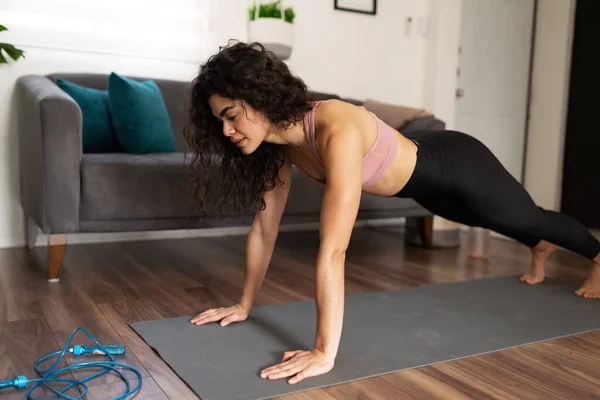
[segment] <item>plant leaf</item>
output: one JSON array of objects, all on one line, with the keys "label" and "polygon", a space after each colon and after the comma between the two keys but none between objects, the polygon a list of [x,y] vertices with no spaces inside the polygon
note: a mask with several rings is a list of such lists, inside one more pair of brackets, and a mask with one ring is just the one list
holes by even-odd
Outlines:
[{"label": "plant leaf", "polygon": [[0,32],[3,31],[9,30],[6,28],[6,27],[0,24]]},{"label": "plant leaf", "polygon": [[0,64],[7,64],[7,60],[5,58],[2,53],[2,50],[0,50]]},{"label": "plant leaf", "polygon": [[[283,11],[285,21],[293,23],[295,16],[292,6],[282,11],[281,7],[281,0],[277,0],[270,3],[262,3],[257,6],[259,7],[258,14],[258,18],[273,18],[282,19],[282,13]],[[249,7],[249,15],[250,21],[253,21],[257,5],[253,3],[252,7]]]},{"label": "plant leaf", "polygon": [[23,57],[24,59],[24,52],[21,50],[14,47],[13,45],[5,43],[0,43],[0,49],[4,50],[13,60],[17,61],[19,57]]},{"label": "plant leaf", "polygon": [[295,14],[293,8],[289,7],[290,8],[286,8],[284,12],[286,22],[293,23],[296,15]]}]

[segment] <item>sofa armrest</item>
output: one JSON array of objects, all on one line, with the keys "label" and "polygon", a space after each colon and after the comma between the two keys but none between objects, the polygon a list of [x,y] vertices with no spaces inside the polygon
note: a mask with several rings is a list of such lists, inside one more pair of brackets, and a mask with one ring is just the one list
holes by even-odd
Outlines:
[{"label": "sofa armrest", "polygon": [[75,101],[48,78],[36,75],[27,75],[19,78],[16,83],[17,101],[19,117],[20,179],[21,201],[25,213],[35,221],[45,234],[77,232],[79,225],[80,191],[80,166],[82,158],[82,117],[80,108]]}]

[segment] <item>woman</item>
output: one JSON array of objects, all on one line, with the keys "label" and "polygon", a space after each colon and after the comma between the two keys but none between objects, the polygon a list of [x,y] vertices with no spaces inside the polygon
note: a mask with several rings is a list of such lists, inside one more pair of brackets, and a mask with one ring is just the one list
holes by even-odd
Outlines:
[{"label": "woman", "polygon": [[[462,224],[485,227],[515,239],[532,248],[531,270],[520,279],[533,285],[544,281],[544,264],[559,245],[593,260],[592,273],[575,294],[588,298],[600,298],[600,243],[576,220],[566,215],[539,208],[521,186],[482,143],[472,137],[456,131],[431,132],[409,138],[388,126],[364,108],[340,101],[312,102],[305,84],[259,44],[236,43],[223,49],[204,64],[192,85],[191,121],[185,134],[195,154],[192,169],[197,197],[203,210],[219,211],[222,215],[257,208],[247,242],[246,273],[240,302],[233,306],[204,311],[190,321],[197,325],[220,321],[222,326],[246,319],[265,275],[275,243],[281,216],[289,193],[293,163],[313,180],[324,186],[320,225],[320,245],[316,262],[315,291],[317,310],[317,335],[313,349],[286,352],[280,364],[264,369],[260,377],[271,379],[290,377],[289,383],[328,372],[333,368],[341,333],[344,302],[344,259],[357,213],[362,192],[383,196],[410,197],[436,215]],[[212,172],[214,155],[222,156],[219,173]]]}]

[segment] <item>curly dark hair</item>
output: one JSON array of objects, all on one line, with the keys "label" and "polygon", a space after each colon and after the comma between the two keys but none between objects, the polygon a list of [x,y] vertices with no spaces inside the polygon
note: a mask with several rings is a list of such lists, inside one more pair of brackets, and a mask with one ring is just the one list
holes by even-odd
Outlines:
[{"label": "curly dark hair", "polygon": [[222,122],[213,116],[209,103],[209,97],[214,94],[234,100],[240,100],[264,115],[272,124],[286,129],[292,124],[302,121],[304,116],[311,108],[312,95],[301,78],[293,75],[286,64],[280,60],[260,43],[246,43],[230,40],[227,47],[220,47],[219,52],[213,55],[200,67],[198,76],[192,81],[189,109],[189,121],[184,133],[193,154],[190,170],[194,199],[203,215],[223,217],[233,214],[241,216],[265,208],[264,193],[278,185],[278,173],[284,161],[285,146],[264,142],[251,154],[245,155],[223,133]]}]

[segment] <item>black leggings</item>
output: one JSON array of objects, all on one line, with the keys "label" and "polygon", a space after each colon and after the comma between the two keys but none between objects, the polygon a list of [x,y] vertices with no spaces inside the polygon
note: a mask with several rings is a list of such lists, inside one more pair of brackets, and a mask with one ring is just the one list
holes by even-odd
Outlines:
[{"label": "black leggings", "polygon": [[418,145],[418,154],[416,168],[408,183],[395,197],[411,198],[435,215],[452,221],[470,226],[486,228],[516,240],[530,247],[535,247],[542,239],[591,259],[595,258],[600,252],[600,242],[576,219],[567,215],[538,207],[525,189],[503,166],[490,150],[477,139],[457,131],[445,130],[441,131],[416,133],[406,136]]}]

